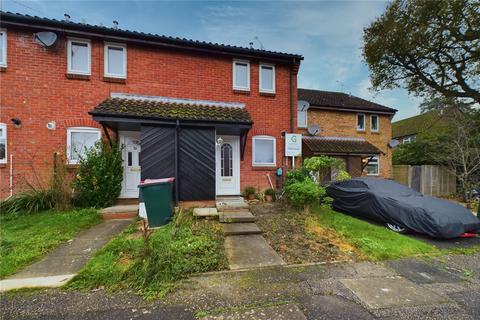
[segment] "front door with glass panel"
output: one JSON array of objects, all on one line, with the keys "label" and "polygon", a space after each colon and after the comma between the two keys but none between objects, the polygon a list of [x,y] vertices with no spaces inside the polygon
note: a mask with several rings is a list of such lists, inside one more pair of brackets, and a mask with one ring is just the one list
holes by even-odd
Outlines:
[{"label": "front door with glass panel", "polygon": [[139,193],[138,186],[140,182],[141,176],[141,169],[139,161],[139,156],[141,151],[140,138],[140,132],[121,132],[120,135],[123,146],[123,150],[122,152],[123,156],[124,168],[124,177],[122,185],[122,191],[120,196],[123,198],[137,198]]},{"label": "front door with glass panel", "polygon": [[240,144],[238,136],[217,136],[216,139],[217,144],[216,147],[216,195],[240,195]]}]

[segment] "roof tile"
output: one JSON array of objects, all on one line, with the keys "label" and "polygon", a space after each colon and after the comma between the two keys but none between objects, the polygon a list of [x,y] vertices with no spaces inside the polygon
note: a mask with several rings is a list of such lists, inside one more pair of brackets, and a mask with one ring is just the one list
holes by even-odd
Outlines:
[{"label": "roof tile", "polygon": [[305,136],[302,140],[304,145],[311,153],[316,154],[355,154],[368,155],[381,154],[382,152],[376,147],[364,139],[349,138],[321,137],[313,137]]}]

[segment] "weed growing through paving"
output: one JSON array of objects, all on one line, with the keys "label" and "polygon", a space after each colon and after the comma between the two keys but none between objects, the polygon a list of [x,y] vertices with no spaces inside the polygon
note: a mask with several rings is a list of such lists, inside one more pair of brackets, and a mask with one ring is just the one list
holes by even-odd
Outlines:
[{"label": "weed growing through paving", "polygon": [[227,265],[223,247],[223,237],[220,227],[214,222],[195,220],[190,211],[185,213],[176,215],[174,221],[167,225],[155,230],[148,238],[147,251],[145,247],[145,243],[137,224],[133,225],[111,241],[102,249],[96,253],[94,257],[67,286],[68,288],[86,290],[104,287],[110,291],[125,288],[134,289],[146,298],[158,298],[162,297],[175,288],[179,280],[192,274],[225,269]]}]

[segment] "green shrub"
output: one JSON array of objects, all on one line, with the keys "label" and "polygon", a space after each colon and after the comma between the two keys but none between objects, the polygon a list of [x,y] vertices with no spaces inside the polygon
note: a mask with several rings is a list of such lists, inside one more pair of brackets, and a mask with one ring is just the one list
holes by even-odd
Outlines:
[{"label": "green shrub", "polygon": [[252,186],[248,186],[244,188],[243,195],[246,196],[252,195],[256,193],[256,191],[254,187]]},{"label": "green shrub", "polygon": [[317,184],[311,180],[305,179],[304,181],[298,182],[293,183],[285,187],[285,195],[288,203],[295,207],[302,208],[306,211],[308,211],[310,205],[320,202],[325,195],[325,189]]},{"label": "green shrub", "polygon": [[6,200],[0,202],[0,211],[2,215],[7,214],[15,214],[22,213],[29,214],[51,209],[55,207],[55,196],[54,192],[50,189],[46,190],[33,190],[27,191],[11,197]]},{"label": "green shrub", "polygon": [[271,188],[267,189],[264,191],[265,196],[266,195],[275,196],[275,189]]},{"label": "green shrub", "polygon": [[306,169],[302,167],[303,168],[289,170],[286,174],[285,180],[284,183],[284,187],[286,187],[294,183],[306,181],[304,180],[309,179],[311,180],[309,173]]},{"label": "green shrub", "polygon": [[74,197],[74,204],[81,207],[107,207],[114,204],[121,191],[121,185],[123,178],[123,167],[120,147],[114,142],[112,147],[103,141],[100,141],[95,148],[86,149],[86,155],[80,158],[80,164],[77,175],[75,177],[72,185],[75,192]]},{"label": "green shrub", "polygon": [[321,206],[327,208],[332,208],[332,206],[334,199],[328,196],[326,196],[322,198],[321,202]]},{"label": "green shrub", "polygon": [[344,170],[340,170],[337,176],[337,181],[341,181],[350,180],[351,178],[350,174],[346,171]]}]

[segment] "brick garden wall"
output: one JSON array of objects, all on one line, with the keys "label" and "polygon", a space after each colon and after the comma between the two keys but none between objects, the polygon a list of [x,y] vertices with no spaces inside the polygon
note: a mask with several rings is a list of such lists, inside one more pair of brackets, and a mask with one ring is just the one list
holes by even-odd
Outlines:
[{"label": "brick garden wall", "polygon": [[[250,61],[251,90],[247,94],[234,92],[232,88],[232,59],[183,52],[183,53],[150,47],[127,44],[127,78],[125,83],[108,82],[103,79],[104,64],[103,41],[92,39],[91,76],[87,79],[71,79],[66,77],[67,65],[66,38],[60,36],[54,48],[46,49],[33,42],[33,32],[8,29],[8,67],[0,71],[0,90],[1,122],[7,124],[7,147],[8,157],[13,154],[14,192],[22,191],[30,184],[36,186],[40,184],[47,185],[52,171],[53,152],[58,152],[64,155],[66,151],[66,128],[76,126],[99,127],[87,113],[113,92],[132,93],[146,95],[245,103],[255,123],[249,134],[244,159],[241,163],[241,188],[250,185],[263,189],[268,187],[267,172],[273,174],[274,168],[252,168],[251,136],[259,134],[271,135],[277,138],[277,166],[282,166],[284,147],[281,130],[290,131],[290,66],[276,64],[276,94],[267,96],[259,93],[258,61]],[[0,167],[0,199],[8,195],[10,159],[7,164]],[[13,128],[10,118],[19,118],[22,122],[21,128]],[[56,130],[47,130],[46,123],[56,121]],[[296,75],[294,82],[296,94]]]},{"label": "brick garden wall", "polygon": [[[392,150],[388,147],[388,143],[391,139],[391,116],[379,114],[379,132],[370,132],[370,114],[366,113],[366,131],[356,131],[357,118],[354,112],[335,111],[314,109],[308,110],[308,125],[316,124],[320,126],[322,136],[351,137],[362,137],[386,154],[380,156],[380,176],[386,178],[392,178]],[[306,129],[299,129],[300,133],[307,134]]]}]

